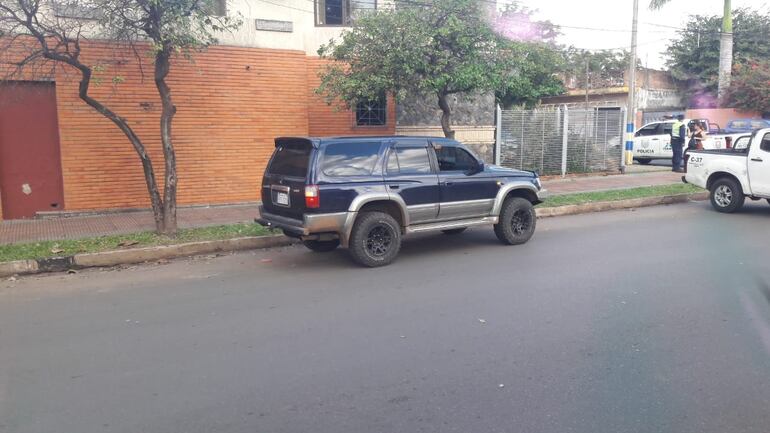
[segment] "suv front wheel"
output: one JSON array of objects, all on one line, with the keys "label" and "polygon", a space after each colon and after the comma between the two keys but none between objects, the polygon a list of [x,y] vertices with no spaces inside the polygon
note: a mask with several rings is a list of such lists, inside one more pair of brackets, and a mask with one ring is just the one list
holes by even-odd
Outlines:
[{"label": "suv front wheel", "polygon": [[510,245],[516,245],[525,243],[531,238],[535,231],[536,225],[536,215],[534,207],[531,202],[523,198],[517,197],[509,197],[504,202],[500,214],[498,223],[494,227],[494,231],[499,240],[504,243]]},{"label": "suv front wheel", "polygon": [[399,224],[391,215],[381,212],[363,212],[359,216],[354,225],[350,236],[349,249],[352,259],[357,263],[369,267],[375,267],[387,265],[393,261],[399,252],[401,244],[401,232]]}]

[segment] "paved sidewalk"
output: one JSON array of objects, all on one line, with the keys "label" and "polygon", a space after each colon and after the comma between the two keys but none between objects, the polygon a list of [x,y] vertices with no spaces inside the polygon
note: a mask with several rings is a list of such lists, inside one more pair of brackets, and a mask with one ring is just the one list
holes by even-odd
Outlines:
[{"label": "paved sidewalk", "polygon": [[[0,221],[0,244],[31,242],[47,240],[72,239],[95,236],[122,234],[154,230],[154,222],[150,211],[132,211],[97,215],[24,220]],[[582,177],[548,180],[544,182],[545,187],[554,195],[671,184],[681,182],[681,175],[667,171],[621,175]],[[182,208],[178,209],[178,223],[180,228],[189,228],[243,222],[251,222],[257,215],[257,205],[239,205],[233,206]]]}]

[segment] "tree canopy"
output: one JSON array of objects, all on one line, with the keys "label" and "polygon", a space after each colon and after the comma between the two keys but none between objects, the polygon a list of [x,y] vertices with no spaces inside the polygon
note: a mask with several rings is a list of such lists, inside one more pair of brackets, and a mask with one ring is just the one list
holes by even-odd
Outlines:
[{"label": "tree canopy", "polygon": [[[715,106],[719,75],[720,47],[720,35],[719,31],[722,21],[722,16],[708,16],[696,15],[689,18],[684,29],[667,49],[667,64],[674,78],[684,82],[692,106]],[[745,64],[752,59],[765,59],[770,57],[770,14],[744,8],[735,10],[733,14],[734,50],[733,48],[734,65]]]},{"label": "tree canopy", "polygon": [[750,60],[738,65],[734,69],[734,73],[732,81],[725,98],[727,103],[732,106],[738,108],[757,111],[761,113],[766,117],[770,117],[770,62],[766,58],[761,60]]}]

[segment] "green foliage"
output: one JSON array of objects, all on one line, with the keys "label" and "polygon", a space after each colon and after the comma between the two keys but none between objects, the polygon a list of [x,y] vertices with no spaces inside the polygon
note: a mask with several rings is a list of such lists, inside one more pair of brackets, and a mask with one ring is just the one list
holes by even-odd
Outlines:
[{"label": "green foliage", "polygon": [[545,201],[540,207],[555,207],[600,202],[614,201],[652,197],[686,194],[690,194],[703,191],[701,189],[692,185],[679,183],[677,184],[616,190],[559,195],[553,196]]},{"label": "green foliage", "polygon": [[175,237],[168,237],[149,232],[144,232],[121,235],[104,236],[70,240],[45,241],[28,243],[0,245],[0,262],[17,260],[34,259],[122,249],[130,247],[136,248],[163,245],[172,245],[190,242],[270,235],[274,232],[256,224],[232,224],[179,230]]},{"label": "green foliage", "polygon": [[538,104],[543,97],[563,94],[565,89],[562,81],[555,72],[562,68],[564,58],[551,46],[543,43],[510,41],[506,43],[511,56],[515,59],[510,68],[509,74],[503,82],[501,87],[495,93],[497,101],[506,109],[516,106],[525,106],[530,108]]},{"label": "green foliage", "polygon": [[[716,102],[714,100],[704,102],[702,95],[716,95],[718,84],[719,68],[720,34],[718,30],[721,26],[722,16],[704,16],[698,15],[689,17],[686,27],[667,49],[668,65],[674,78],[685,82],[688,91],[693,97],[691,104],[697,106]],[[766,59],[770,57],[770,14],[744,8],[735,10],[733,14],[734,35],[733,60],[735,65],[744,64],[751,59]]]},{"label": "green foliage", "polygon": [[393,10],[381,10],[365,15],[356,21],[353,28],[344,32],[339,39],[321,47],[319,54],[323,58],[335,61],[321,73],[321,85],[316,92],[325,95],[328,103],[338,99],[349,106],[362,99],[371,99],[388,91],[400,97],[408,93],[444,95],[465,92],[493,90],[499,88],[505,77],[505,63],[500,58],[502,39],[493,32],[483,8],[474,0],[425,0],[425,5],[409,3],[400,4]]},{"label": "green foliage", "polygon": [[770,61],[764,59],[756,61],[747,61],[741,64],[735,66],[732,81],[725,98],[727,103],[733,107],[748,110],[755,110],[770,116]]},{"label": "green foliage", "polygon": [[574,78],[574,86],[578,88],[586,88],[586,63],[588,63],[588,79],[592,88],[622,86],[624,82],[624,75],[629,66],[630,54],[627,50],[609,50],[589,51],[572,47],[566,47],[563,52],[565,60],[564,72],[567,77]]},{"label": "green foliage", "polygon": [[189,57],[194,51],[202,49],[218,42],[215,34],[233,30],[241,25],[241,18],[227,15],[213,15],[216,8],[216,0],[94,0],[102,12],[99,24],[104,36],[109,39],[131,43],[143,40],[149,40],[153,54],[166,50]]}]

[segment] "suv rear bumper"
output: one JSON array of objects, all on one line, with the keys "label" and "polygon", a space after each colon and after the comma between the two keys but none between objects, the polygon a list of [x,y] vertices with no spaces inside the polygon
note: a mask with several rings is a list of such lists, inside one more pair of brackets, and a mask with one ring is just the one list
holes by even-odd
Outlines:
[{"label": "suv rear bumper", "polygon": [[348,212],[320,214],[305,214],[302,220],[287,217],[269,213],[265,211],[263,206],[259,206],[260,217],[254,220],[262,226],[281,229],[298,237],[308,236],[313,234],[330,233],[335,233],[341,236],[345,233],[345,225],[348,218]]}]

